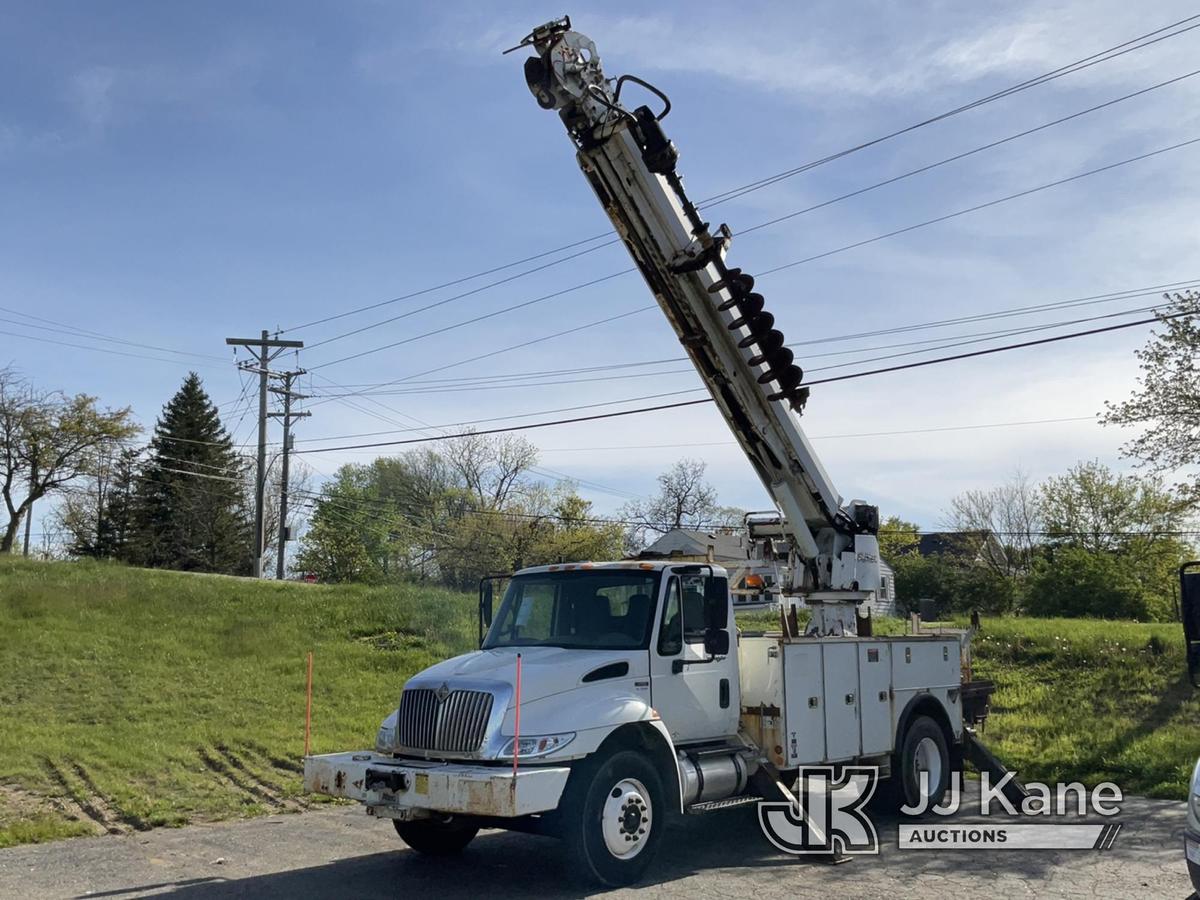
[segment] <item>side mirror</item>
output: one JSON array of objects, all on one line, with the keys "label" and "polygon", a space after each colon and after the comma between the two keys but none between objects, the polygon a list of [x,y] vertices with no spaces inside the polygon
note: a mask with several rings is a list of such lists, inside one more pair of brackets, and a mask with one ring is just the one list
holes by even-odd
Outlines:
[{"label": "side mirror", "polygon": [[730,603],[728,581],[724,578],[710,577],[706,580],[705,591],[705,626],[707,630],[723,630],[727,628]]},{"label": "side mirror", "polygon": [[1183,565],[1180,570],[1180,612],[1184,630],[1188,674],[1193,686],[1200,687],[1200,562],[1190,562]]},{"label": "side mirror", "polygon": [[709,628],[705,634],[704,644],[706,654],[712,657],[728,656],[730,649],[730,636],[728,630]]},{"label": "side mirror", "polygon": [[484,635],[492,623],[493,615],[493,587],[491,579],[485,578],[480,580],[479,595],[479,618],[478,635],[479,645],[482,646]]}]

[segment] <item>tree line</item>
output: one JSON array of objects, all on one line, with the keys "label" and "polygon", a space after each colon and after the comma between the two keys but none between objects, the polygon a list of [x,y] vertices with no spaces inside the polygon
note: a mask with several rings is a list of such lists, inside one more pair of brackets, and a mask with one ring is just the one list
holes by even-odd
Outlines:
[{"label": "tree line", "polygon": [[[1170,486],[1162,476],[1200,464],[1200,371],[1194,362],[1200,349],[1200,294],[1175,294],[1160,314],[1161,326],[1137,354],[1142,372],[1129,399],[1106,406],[1102,423],[1138,429],[1123,451],[1144,470],[1120,474],[1097,461],[1083,462],[1036,485],[1021,474],[994,488],[969,491],[954,498],[932,534],[893,516],[884,523],[880,547],[896,571],[897,594],[903,604],[930,597],[944,610],[1161,619],[1173,616],[1176,568],[1192,554],[1193,512],[1200,498],[1194,477]],[[536,448],[520,436],[485,436],[468,433],[419,450],[342,467],[315,492],[302,465],[293,478],[293,523],[308,519],[291,572],[331,582],[425,579],[469,589],[482,575],[531,564],[633,554],[672,528],[736,528],[743,511],[720,505],[700,461],[682,460],[660,476],[655,497],[627,502],[614,518],[597,515],[571,484],[538,474]],[[12,552],[34,503],[55,496],[55,521],[68,536],[70,554],[114,559],[136,565],[247,575],[252,569],[253,476],[194,372],[165,406],[146,445],[129,409],[101,408],[92,396],[39,391],[11,369],[0,369],[0,492],[8,518],[0,534],[0,552]],[[279,485],[268,486],[267,535],[277,529]]]},{"label": "tree line", "polygon": [[[9,518],[0,538],[0,552],[12,552],[20,526],[37,502],[52,497],[57,501],[50,520],[66,537],[65,551],[72,556],[111,559],[138,566],[240,575],[252,572],[254,478],[249,462],[238,453],[199,377],[191,372],[161,412],[147,445],[137,441],[141,433],[129,409],[101,409],[95,397],[39,391],[13,371],[0,369],[0,483]],[[277,491],[267,491],[273,500],[266,509],[269,526],[278,522]],[[299,481],[306,484],[307,473],[300,471]]]},{"label": "tree line", "polygon": [[968,491],[953,498],[938,531],[923,532],[914,524],[892,516],[883,523],[880,537],[881,551],[895,571],[897,595],[914,611],[920,597],[934,600],[940,613],[978,611],[995,614],[1020,613],[1038,616],[1096,617],[1167,621],[1177,617],[1177,567],[1194,556],[1191,528],[1195,527],[1190,498],[1164,485],[1160,478],[1118,473],[1098,461],[1077,463],[1065,473],[1035,484],[1020,472],[996,488]]}]

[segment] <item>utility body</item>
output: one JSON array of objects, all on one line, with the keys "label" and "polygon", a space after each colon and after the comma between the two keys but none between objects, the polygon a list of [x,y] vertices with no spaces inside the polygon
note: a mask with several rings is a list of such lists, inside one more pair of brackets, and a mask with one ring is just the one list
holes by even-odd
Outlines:
[{"label": "utility body", "polygon": [[[787,787],[805,765],[877,765],[894,802],[938,801],[970,743],[969,726],[985,717],[990,686],[969,680],[968,643],[955,633],[876,637],[859,633],[859,609],[879,591],[878,509],[860,501],[843,502],[800,427],[799,414],[808,398],[802,374],[749,275],[724,264],[732,235],[726,225],[711,230],[687,196],[676,170],[677,153],[659,124],[671,106],[663,93],[632,76],[606,80],[594,45],[564,19],[539,27],[520,44],[535,51],[525,64],[526,82],[542,108],[557,110],[575,147],[580,166],[778,511],[771,537],[790,577],[777,593],[802,597],[812,616],[804,630],[782,617],[780,632],[738,632],[728,574],[716,565],[651,561],[561,564],[524,569],[508,577],[498,609],[493,606],[493,578],[480,583],[480,650],[432,666],[409,680],[378,732],[374,750],[306,757],[304,779],[308,791],[359,800],[373,816],[392,819],[405,842],[429,854],[461,851],[482,827],[500,827],[561,837],[574,873],[608,885],[635,882],[652,859],[668,817],[791,797]],[[622,93],[648,89],[657,107],[625,108]]]}]

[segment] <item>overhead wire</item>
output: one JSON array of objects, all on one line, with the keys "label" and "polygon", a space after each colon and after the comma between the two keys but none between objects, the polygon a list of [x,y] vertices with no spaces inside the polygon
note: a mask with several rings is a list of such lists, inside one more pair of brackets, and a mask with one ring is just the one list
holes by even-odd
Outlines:
[{"label": "overhead wire", "polygon": [[[1184,18],[1047,72],[907,126],[789,169],[721,192],[701,200],[698,206],[715,205],[860,151],[1011,95],[1158,43],[1190,31],[1199,25],[1180,28],[1200,18],[1199,14]],[[280,330],[277,334],[299,330],[375,309],[466,282],[607,238],[603,246],[610,246],[618,242],[606,231],[547,250],[386,300],[320,318]],[[558,261],[554,265],[577,257],[572,256]],[[526,274],[550,267],[543,266]]]},{"label": "overhead wire", "polygon": [[[1115,331],[1145,324],[1157,323],[1193,314],[1184,312],[1141,320],[997,347],[977,350],[961,354],[825,378],[806,382],[810,386],[814,386],[955,361]],[[474,435],[483,435],[521,431],[690,407],[713,402],[711,397],[638,408],[507,427],[474,431]],[[396,446],[428,442],[431,438],[410,438],[408,439],[362,444],[297,450],[296,453],[359,449],[388,446]]]},{"label": "overhead wire", "polygon": [[[885,240],[1042,192],[1057,187],[1152,158],[1199,143],[1199,136],[1019,191],[857,241],[771,267],[759,272],[756,277],[760,278]],[[318,370],[358,359],[400,346],[405,345],[467,325],[504,314],[636,270],[632,268],[613,273],[562,290],[416,335],[359,351],[310,367],[310,370]]]}]

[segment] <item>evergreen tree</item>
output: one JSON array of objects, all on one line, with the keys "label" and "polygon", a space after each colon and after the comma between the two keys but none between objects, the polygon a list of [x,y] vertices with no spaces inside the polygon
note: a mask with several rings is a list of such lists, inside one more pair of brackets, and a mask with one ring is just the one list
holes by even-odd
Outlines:
[{"label": "evergreen tree", "polygon": [[131,562],[145,566],[246,575],[252,571],[252,524],[242,487],[242,464],[197,374],[190,373],[177,393],[164,408],[150,443],[150,457],[136,479],[131,520],[133,536],[127,555]]},{"label": "evergreen tree", "polygon": [[124,560],[129,558],[132,535],[133,494],[139,469],[139,450],[126,449],[120,454],[115,462],[102,511],[97,527],[97,547],[99,556]]}]

